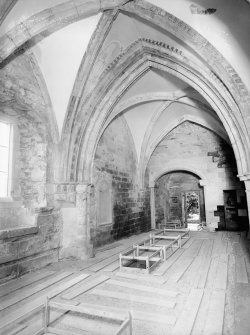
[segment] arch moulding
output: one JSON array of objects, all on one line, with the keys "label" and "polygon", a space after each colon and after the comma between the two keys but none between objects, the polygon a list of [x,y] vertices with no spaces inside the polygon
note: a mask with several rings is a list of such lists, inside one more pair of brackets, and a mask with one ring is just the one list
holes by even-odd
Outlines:
[{"label": "arch moulding", "polygon": [[234,149],[239,171],[247,173],[249,163],[249,157],[245,150],[244,143],[249,143],[248,133],[243,119],[239,115],[239,110],[237,105],[224,86],[208,74],[208,69],[204,70],[200,69],[182,56],[171,53],[162,47],[148,41],[140,41],[131,45],[123,57],[119,57],[116,63],[109,67],[101,77],[92,97],[85,105],[86,110],[92,109],[92,114],[86,127],[83,127],[86,115],[83,111],[77,116],[78,126],[71,141],[71,146],[69,147],[71,155],[69,162],[72,166],[68,166],[71,176],[76,179],[80,179],[91,180],[91,169],[97,144],[98,135],[115,106],[125,90],[144,72],[151,68],[156,68],[172,74],[186,82],[200,93],[210,104],[221,120],[228,134]]},{"label": "arch moulding", "polygon": [[207,185],[208,183],[208,181],[205,175],[200,170],[193,166],[187,166],[185,163],[185,167],[177,165],[169,165],[166,169],[166,167],[162,169],[155,175],[150,177],[149,182],[149,187],[155,187],[155,184],[158,179],[162,176],[169,173],[174,172],[181,171],[194,174],[200,178],[200,185],[203,186]]}]

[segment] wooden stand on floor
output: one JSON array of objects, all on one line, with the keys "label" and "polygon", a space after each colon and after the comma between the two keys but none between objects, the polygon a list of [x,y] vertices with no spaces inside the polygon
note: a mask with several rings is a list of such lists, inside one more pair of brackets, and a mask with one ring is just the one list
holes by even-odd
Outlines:
[{"label": "wooden stand on floor", "polygon": [[77,328],[75,332],[73,330],[65,329],[50,324],[50,313],[52,308],[59,310],[62,310],[64,314],[71,312],[75,312],[79,314],[83,314],[89,318],[93,318],[100,319],[107,321],[114,322],[119,326],[118,330],[113,335],[132,335],[132,318],[130,313],[128,313],[128,317],[124,319],[124,318],[119,315],[114,313],[101,310],[91,309],[85,307],[80,305],[80,306],[72,304],[67,304],[56,302],[49,301],[47,297],[45,304],[44,323],[43,328],[38,331],[33,335],[39,335],[46,334],[50,335],[54,334],[67,335],[77,335],[81,334],[85,335],[87,331]]},{"label": "wooden stand on floor", "polygon": [[[182,245],[182,239],[188,239],[190,230],[186,228],[172,229],[164,228],[164,229],[152,234],[150,234],[150,238],[152,241],[151,243],[155,245],[155,241],[158,239],[159,240],[178,240],[179,242],[179,246],[181,249]],[[175,233],[178,235],[170,235],[167,233]]]},{"label": "wooden stand on floor", "polygon": [[[124,253],[120,253],[119,258],[120,270],[134,272],[149,273],[162,261],[166,261],[168,257],[172,255],[177,249],[181,248],[182,244],[182,239],[186,239],[189,238],[189,229],[165,229],[149,235],[149,239],[146,239],[135,245],[129,250]],[[159,240],[170,241],[170,243],[164,244],[159,244]],[[174,235],[167,234],[171,232],[178,233]],[[168,251],[170,251],[170,255],[166,255]]]},{"label": "wooden stand on floor", "polygon": [[174,222],[170,221],[172,222],[160,223],[158,223],[158,229],[170,228],[171,230],[171,228],[174,229],[180,228],[182,227],[182,223],[180,222]]},{"label": "wooden stand on floor", "polygon": [[[150,247],[145,247],[144,251],[145,250],[154,252],[150,255],[144,256],[140,256],[139,253],[141,249],[136,245],[130,250],[124,253],[120,253],[119,258],[120,269],[122,270],[122,269],[134,272],[144,272],[149,273],[161,262],[163,255],[162,248],[156,247],[158,248]],[[132,266],[136,263],[142,266],[143,267],[137,268]]]}]

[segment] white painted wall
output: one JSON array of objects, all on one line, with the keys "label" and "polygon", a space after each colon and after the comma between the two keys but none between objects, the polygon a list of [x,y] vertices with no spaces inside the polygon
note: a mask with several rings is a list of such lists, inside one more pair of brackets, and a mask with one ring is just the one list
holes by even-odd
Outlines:
[{"label": "white painted wall", "polygon": [[[250,45],[249,41],[250,23],[250,5],[244,1],[228,0],[198,0],[194,1],[190,0],[149,0],[147,1],[161,8],[174,15],[189,25],[197,31],[203,36],[225,57],[238,73],[249,89],[250,89]],[[201,6],[205,9],[210,8],[214,8],[218,10],[213,15],[204,15],[192,14],[190,10],[190,4]]]},{"label": "white painted wall", "polygon": [[141,148],[145,133],[154,112],[158,109],[161,104],[161,102],[152,102],[143,104],[140,105],[135,107],[124,113],[124,115],[130,129],[134,142],[137,154],[138,161],[139,161],[141,150]]},{"label": "white painted wall", "polygon": [[70,25],[48,36],[35,46],[32,49],[37,59],[46,83],[55,114],[60,135],[61,133],[66,112],[69,100],[80,64],[84,54],[88,46],[89,41],[99,21],[101,14],[99,14]]}]

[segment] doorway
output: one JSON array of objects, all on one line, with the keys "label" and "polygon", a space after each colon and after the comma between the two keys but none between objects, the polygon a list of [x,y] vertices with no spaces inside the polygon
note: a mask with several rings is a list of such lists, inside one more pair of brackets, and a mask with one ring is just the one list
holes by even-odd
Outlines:
[{"label": "doorway", "polygon": [[248,215],[246,197],[245,190],[241,189],[242,190],[223,190],[224,206],[224,218],[220,217],[219,226],[219,230],[229,230],[233,231],[238,230],[246,230],[248,227]]},{"label": "doorway", "polygon": [[162,176],[156,181],[155,192],[155,214],[156,224],[171,222],[181,223],[186,225],[189,223],[200,223],[205,221],[205,208],[203,188],[199,185],[200,178],[194,174],[184,171],[177,171],[175,172],[168,173]]},{"label": "doorway", "polygon": [[182,216],[183,220],[186,224],[191,223],[200,223],[201,221],[200,208],[200,191],[189,191],[182,194]]}]

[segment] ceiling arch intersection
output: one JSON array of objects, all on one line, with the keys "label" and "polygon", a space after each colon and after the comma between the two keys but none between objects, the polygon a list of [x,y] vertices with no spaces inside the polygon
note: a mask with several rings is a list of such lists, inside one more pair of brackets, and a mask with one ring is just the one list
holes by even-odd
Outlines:
[{"label": "ceiling arch intersection", "polygon": [[82,0],[74,1],[70,0],[50,8],[45,9],[36,14],[35,14],[16,25],[11,29],[3,34],[3,35],[0,39],[0,64],[25,44],[29,42],[35,43],[54,32],[72,23],[99,13],[108,10],[119,7],[125,4],[128,0]]},{"label": "ceiling arch intersection", "polygon": [[[190,106],[194,107],[192,103],[188,104],[185,102],[181,102],[181,96],[180,98],[163,104],[162,108],[155,114],[151,123],[150,123],[145,135],[142,146],[141,154],[139,164],[139,182],[141,187],[143,187],[145,174],[149,160],[154,151],[157,146],[164,138],[168,134],[175,128],[183,123],[187,121],[200,125],[214,132],[221,137],[228,143],[230,142],[228,137],[223,126],[218,119],[211,115],[208,120],[204,119],[203,115],[198,115],[187,113],[184,109],[182,115],[178,115],[172,120],[167,123],[159,134],[152,139],[152,132],[153,128],[157,121],[160,117],[169,107],[175,103],[180,103],[184,106]],[[204,108],[201,104],[199,109],[204,110]],[[211,111],[208,108],[207,111]]]},{"label": "ceiling arch intersection", "polygon": [[123,10],[144,20],[169,32],[189,46],[197,55],[203,59],[206,65],[213,69],[214,73],[223,83],[227,83],[230,92],[234,95],[237,102],[239,103],[243,100],[245,102],[250,103],[250,96],[248,91],[240,77],[219,51],[200,34],[190,26],[175,16],[156,6],[143,0],[135,0],[135,1],[127,3],[123,6]]}]

